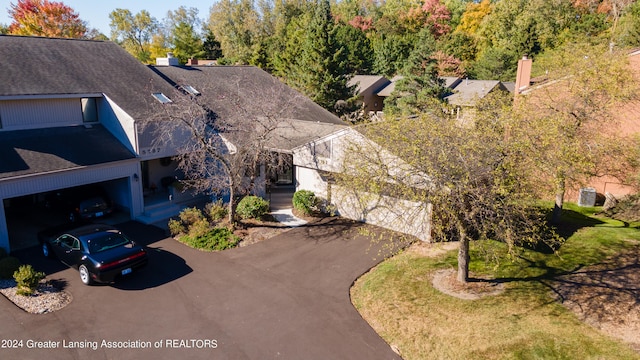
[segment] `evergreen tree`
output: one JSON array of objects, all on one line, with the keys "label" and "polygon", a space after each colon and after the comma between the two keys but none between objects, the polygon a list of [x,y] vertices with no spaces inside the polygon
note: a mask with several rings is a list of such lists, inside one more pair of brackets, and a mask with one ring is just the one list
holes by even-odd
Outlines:
[{"label": "evergreen tree", "polygon": [[371,73],[374,55],[372,46],[370,41],[362,30],[351,25],[343,24],[338,24],[336,33],[338,40],[345,48],[348,65],[348,72],[354,74],[367,74]]},{"label": "evergreen tree", "polygon": [[203,50],[204,52],[203,57],[207,59],[215,60],[219,58],[223,57],[223,53],[221,49],[221,44],[216,38],[213,32],[209,29],[207,29],[205,40],[203,46]]},{"label": "evergreen tree", "polygon": [[339,100],[345,100],[353,97],[353,88],[347,87],[347,82],[351,75],[347,73],[348,66],[347,55],[344,46],[339,43],[336,35],[337,28],[330,12],[330,5],[329,0],[319,0],[315,5],[314,14],[306,32],[306,36],[302,44],[302,55],[299,60],[293,77],[288,76],[289,82],[327,110],[334,111],[335,103]]},{"label": "evergreen tree", "polygon": [[385,100],[385,111],[389,113],[396,114],[411,115],[425,112],[434,108],[434,104],[438,103],[444,94],[445,90],[438,76],[438,62],[434,55],[436,48],[436,41],[429,28],[425,27],[420,33],[415,47],[410,54],[407,62],[405,66],[401,71],[402,79],[398,81],[394,92],[389,98]]},{"label": "evergreen tree", "polygon": [[174,51],[175,56],[179,59],[180,63],[185,64],[189,58],[201,58],[204,53],[202,46],[203,45],[202,41],[196,33],[192,25],[184,22],[181,22],[172,30]]}]

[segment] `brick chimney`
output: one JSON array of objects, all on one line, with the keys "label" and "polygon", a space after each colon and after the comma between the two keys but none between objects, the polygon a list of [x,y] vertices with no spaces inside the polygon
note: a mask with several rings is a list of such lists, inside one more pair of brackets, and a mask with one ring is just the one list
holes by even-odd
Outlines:
[{"label": "brick chimney", "polygon": [[518,65],[515,86],[515,95],[517,95],[530,86],[532,66],[532,60],[527,57],[525,54],[522,59],[518,61]]}]

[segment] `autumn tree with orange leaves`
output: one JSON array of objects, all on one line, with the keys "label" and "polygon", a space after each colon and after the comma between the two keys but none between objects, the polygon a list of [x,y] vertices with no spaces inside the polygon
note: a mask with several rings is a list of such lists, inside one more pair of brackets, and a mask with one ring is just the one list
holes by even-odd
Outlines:
[{"label": "autumn tree with orange leaves", "polygon": [[70,38],[84,38],[87,31],[86,23],[80,19],[78,14],[70,7],[60,2],[54,2],[46,0],[18,0],[16,4],[11,3],[9,11],[9,16],[13,20],[8,29],[8,34],[19,35]]}]

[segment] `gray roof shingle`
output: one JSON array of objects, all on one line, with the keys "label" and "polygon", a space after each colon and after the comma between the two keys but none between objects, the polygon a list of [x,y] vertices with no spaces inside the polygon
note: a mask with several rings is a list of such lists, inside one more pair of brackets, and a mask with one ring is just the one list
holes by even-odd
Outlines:
[{"label": "gray roof shingle", "polygon": [[227,117],[239,122],[239,126],[250,126],[252,119],[269,116],[282,120],[270,148],[287,151],[303,143],[324,135],[346,125],[342,120],[264,71],[256,67],[248,66],[155,66],[151,67],[176,87],[190,85],[200,92],[199,102],[204,103],[220,117]]},{"label": "gray roof shingle", "polygon": [[465,79],[452,88],[453,94],[444,98],[452,105],[465,106],[474,106],[478,100],[483,98],[496,88],[504,88],[498,80],[473,80]]},{"label": "gray roof shingle", "polygon": [[110,132],[100,125],[94,125],[90,127],[78,126],[0,132],[0,153],[2,157],[0,164],[0,179],[75,168],[130,159],[135,159],[134,155],[117,140]]},{"label": "gray roof shingle", "polygon": [[219,115],[227,115],[231,112],[237,111],[236,100],[242,107],[242,111],[248,112],[252,116],[262,116],[266,107],[273,112],[280,110],[287,117],[291,119],[344,125],[343,121],[308,98],[282,83],[278,79],[261,69],[251,66],[153,66],[152,68],[176,86],[190,85],[200,92],[206,103]]},{"label": "gray roof shingle", "polygon": [[72,95],[104,93],[135,119],[146,117],[161,105],[150,94],[154,92],[170,92],[173,88],[157,75],[115,43],[107,41],[99,41],[4,35],[0,35],[0,62],[2,69],[0,73],[0,97],[39,95]]}]

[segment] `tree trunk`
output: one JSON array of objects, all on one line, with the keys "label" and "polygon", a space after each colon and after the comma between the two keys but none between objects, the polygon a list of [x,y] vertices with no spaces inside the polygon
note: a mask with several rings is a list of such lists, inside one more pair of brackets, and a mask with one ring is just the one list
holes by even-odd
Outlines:
[{"label": "tree trunk", "polygon": [[461,283],[467,283],[469,279],[469,263],[470,259],[469,250],[469,240],[464,231],[459,229],[458,233],[460,238],[459,241],[458,264],[457,281]]},{"label": "tree trunk", "polygon": [[427,205],[426,212],[427,210],[426,218],[426,222],[425,237],[423,241],[427,243],[431,243],[433,240],[432,235],[433,207],[432,203],[428,203]]},{"label": "tree trunk", "polygon": [[230,195],[228,212],[230,225],[234,225],[235,215],[235,209],[236,211],[235,200],[234,187],[230,185],[229,189],[229,193]]},{"label": "tree trunk", "polygon": [[556,178],[556,187],[555,202],[551,222],[554,224],[558,224],[561,222],[561,218],[564,199],[565,189],[565,181],[564,176],[560,175]]}]

